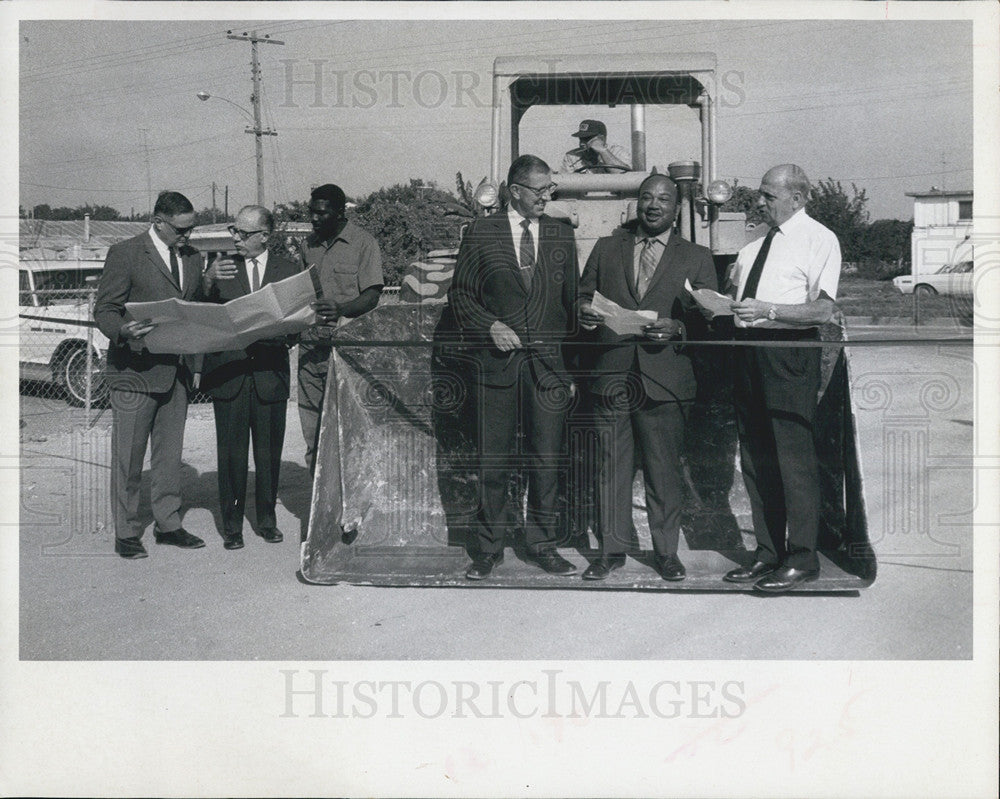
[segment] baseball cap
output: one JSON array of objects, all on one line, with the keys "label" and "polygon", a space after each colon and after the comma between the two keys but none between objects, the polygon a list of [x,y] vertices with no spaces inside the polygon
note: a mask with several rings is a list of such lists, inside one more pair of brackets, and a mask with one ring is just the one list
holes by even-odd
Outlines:
[{"label": "baseball cap", "polygon": [[570,135],[580,138],[590,138],[598,135],[607,136],[607,130],[605,124],[598,120],[586,119],[581,121],[579,129]]}]

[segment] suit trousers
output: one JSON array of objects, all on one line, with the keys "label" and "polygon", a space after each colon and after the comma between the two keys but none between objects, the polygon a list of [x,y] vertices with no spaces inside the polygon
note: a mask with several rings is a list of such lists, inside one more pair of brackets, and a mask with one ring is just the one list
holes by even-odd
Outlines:
[{"label": "suit trousers", "polygon": [[301,343],[299,347],[297,380],[298,384],[298,401],[299,415],[306,446],[305,461],[311,475],[315,473],[315,460],[325,393],[331,348],[329,344],[313,344]]},{"label": "suit trousers", "polygon": [[528,366],[524,364],[517,381],[508,387],[477,383],[478,413],[480,508],[468,542],[469,555],[499,554],[503,550],[506,533],[520,526],[520,497],[513,503],[509,491],[510,478],[519,470],[526,475],[528,484],[524,530],[526,547],[531,555],[556,548],[563,537],[558,499],[560,472],[566,466],[565,445],[565,424],[568,407],[568,388],[545,390],[538,387]]},{"label": "suit trousers", "polygon": [[602,554],[619,555],[632,548],[635,534],[632,515],[635,454],[637,447],[644,480],[646,509],[654,552],[659,557],[676,554],[679,541],[680,525],[685,488],[681,460],[685,421],[683,405],[676,401],[655,402],[644,397],[631,399],[625,392],[597,395],[594,402],[595,423],[599,444],[598,477],[598,509]]},{"label": "suit trousers", "polygon": [[248,475],[249,447],[252,438],[253,456],[255,468],[255,504],[257,528],[276,527],[275,509],[286,420],[287,399],[265,402],[258,397],[252,374],[248,375],[238,393],[232,399],[213,399],[216,428],[219,496],[224,535],[230,536],[242,532]]},{"label": "suit trousers", "polygon": [[168,392],[150,394],[112,388],[110,393],[113,414],[111,496],[116,538],[141,537],[144,531],[139,512],[142,470],[148,442],[151,449],[150,485],[151,508],[157,532],[171,532],[181,528],[181,478],[183,439],[188,400],[186,383],[178,377]]},{"label": "suit trousers", "polygon": [[750,503],[757,544],[755,559],[772,564],[782,563],[801,570],[818,568],[816,549],[821,499],[813,427],[819,384],[821,352],[819,348],[786,348],[772,347],[741,347],[737,353],[734,395],[742,472]]}]

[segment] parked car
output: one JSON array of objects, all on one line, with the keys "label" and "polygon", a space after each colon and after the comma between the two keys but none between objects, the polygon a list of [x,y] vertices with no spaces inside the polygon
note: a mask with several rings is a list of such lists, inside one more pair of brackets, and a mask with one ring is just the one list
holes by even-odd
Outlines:
[{"label": "parked car", "polygon": [[56,385],[61,389],[70,404],[81,408],[86,402],[86,388],[88,335],[90,343],[91,398],[94,405],[106,401],[109,391],[102,374],[109,341],[97,328],[92,318],[88,298],[88,286],[95,286],[104,264],[98,261],[21,261],[19,267],[19,306],[20,376],[22,380],[37,381]]},{"label": "parked car", "polygon": [[944,266],[935,273],[899,276],[893,279],[894,286],[903,294],[915,294],[919,296],[949,295],[958,296],[971,296],[973,292],[973,272],[974,264],[972,260],[967,260]]}]

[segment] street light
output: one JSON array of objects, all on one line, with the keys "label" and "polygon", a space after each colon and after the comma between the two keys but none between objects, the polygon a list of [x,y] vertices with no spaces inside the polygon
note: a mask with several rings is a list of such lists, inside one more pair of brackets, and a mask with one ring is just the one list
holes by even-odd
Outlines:
[{"label": "street light", "polygon": [[195,96],[203,102],[213,98],[230,104],[235,107],[248,117],[253,126],[245,128],[245,132],[255,135],[255,147],[257,190],[257,204],[264,206],[264,182],[262,136],[267,135],[276,136],[277,132],[270,128],[261,128],[260,121],[259,107],[254,96],[254,113],[227,98],[216,95],[203,91],[198,91]]}]

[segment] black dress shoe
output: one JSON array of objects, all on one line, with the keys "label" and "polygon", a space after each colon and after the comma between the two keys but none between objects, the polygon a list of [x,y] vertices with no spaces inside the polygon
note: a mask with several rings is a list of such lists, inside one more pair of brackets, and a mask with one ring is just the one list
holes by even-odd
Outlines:
[{"label": "black dress shoe", "polygon": [[764,577],[754,584],[754,588],[763,592],[772,593],[783,593],[793,588],[798,584],[817,580],[819,575],[819,568],[807,570],[784,566],[777,569],[770,575]]},{"label": "black dress shoe", "polygon": [[235,533],[228,535],[223,535],[223,547],[227,550],[233,550],[242,549],[244,546],[244,541],[242,533]]},{"label": "black dress shoe", "polygon": [[577,569],[572,563],[564,558],[553,550],[547,550],[535,554],[531,559],[547,573],[560,576],[571,576],[575,574]]},{"label": "black dress shoe", "polygon": [[472,562],[466,571],[465,575],[468,580],[482,580],[486,578],[491,574],[494,567],[503,562],[504,557],[503,552],[493,554],[478,555],[474,557]]},{"label": "black dress shoe", "polygon": [[742,567],[731,570],[722,578],[726,581],[736,583],[743,583],[754,582],[765,576],[770,574],[777,568],[777,564],[770,564],[759,561],[755,561],[750,567]]},{"label": "black dress shoe", "polygon": [[138,537],[132,537],[121,539],[115,538],[115,552],[125,559],[139,559],[148,557],[148,554],[144,546]]},{"label": "black dress shoe", "polygon": [[156,532],[154,529],[154,539],[157,544],[163,544],[176,546],[180,548],[189,549],[201,548],[205,546],[204,541],[196,536],[192,535],[182,528],[178,528],[177,530],[165,532]]},{"label": "black dress shoe", "polygon": [[676,554],[662,557],[658,564],[658,570],[662,579],[673,582],[685,580],[686,575],[686,571],[684,566]]},{"label": "black dress shoe", "polygon": [[600,557],[589,565],[582,575],[582,579],[597,581],[606,579],[611,571],[615,570],[624,566],[626,559],[624,555],[611,555],[613,556]]},{"label": "black dress shoe", "polygon": [[268,527],[264,528],[260,528],[255,533],[269,543],[275,543],[283,541],[283,534],[276,527]]}]

